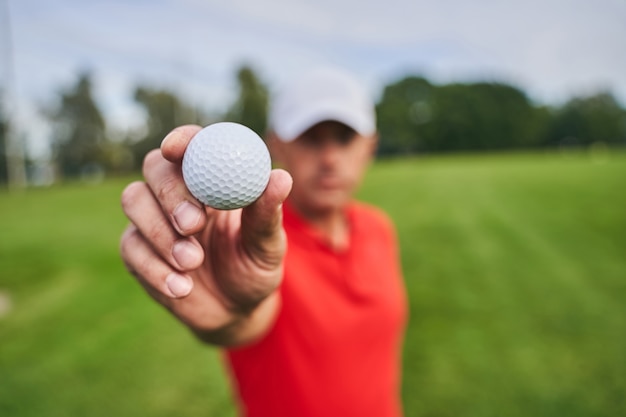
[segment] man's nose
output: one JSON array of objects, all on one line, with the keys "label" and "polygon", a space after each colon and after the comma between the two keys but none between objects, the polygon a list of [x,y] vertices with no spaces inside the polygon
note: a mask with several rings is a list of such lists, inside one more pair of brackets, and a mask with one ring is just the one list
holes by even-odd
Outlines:
[{"label": "man's nose", "polygon": [[324,164],[332,164],[337,163],[341,155],[341,147],[337,141],[333,140],[324,140],[320,148],[320,155],[321,159]]}]

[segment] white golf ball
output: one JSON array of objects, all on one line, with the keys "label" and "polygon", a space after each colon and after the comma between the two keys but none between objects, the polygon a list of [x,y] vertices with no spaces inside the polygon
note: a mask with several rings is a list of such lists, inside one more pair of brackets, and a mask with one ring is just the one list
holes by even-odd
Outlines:
[{"label": "white golf ball", "polygon": [[182,166],[183,177],[187,187],[194,197],[204,204],[217,209],[228,210],[244,207],[257,200],[267,186],[271,169],[271,159],[265,143],[253,130],[241,124],[229,122],[220,122],[205,127],[193,137],[184,154]]}]

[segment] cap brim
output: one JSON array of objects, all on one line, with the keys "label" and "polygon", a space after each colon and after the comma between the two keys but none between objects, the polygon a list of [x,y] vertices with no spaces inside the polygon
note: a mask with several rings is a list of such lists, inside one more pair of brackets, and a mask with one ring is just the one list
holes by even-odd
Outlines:
[{"label": "cap brim", "polygon": [[336,105],[332,103],[318,103],[317,106],[309,108],[306,112],[300,114],[299,117],[284,122],[279,126],[275,126],[275,133],[285,142],[293,141],[309,129],[319,123],[326,121],[337,121],[353,129],[358,133],[365,136],[375,133],[375,127],[372,122],[363,115],[363,112],[357,112],[349,108],[342,104]]}]

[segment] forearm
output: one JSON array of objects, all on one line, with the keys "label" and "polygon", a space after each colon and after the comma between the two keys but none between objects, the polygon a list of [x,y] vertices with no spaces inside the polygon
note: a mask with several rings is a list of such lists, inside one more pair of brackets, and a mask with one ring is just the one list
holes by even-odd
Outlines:
[{"label": "forearm", "polygon": [[229,347],[242,346],[253,342],[259,339],[269,331],[274,323],[280,307],[280,296],[277,290],[261,302],[251,312],[236,314],[231,322],[217,329],[203,329],[190,327],[193,333],[203,342],[218,346]]}]

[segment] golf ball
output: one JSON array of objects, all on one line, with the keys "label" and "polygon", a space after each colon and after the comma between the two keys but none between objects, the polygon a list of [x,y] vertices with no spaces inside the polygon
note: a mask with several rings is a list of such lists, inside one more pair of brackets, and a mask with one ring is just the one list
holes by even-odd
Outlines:
[{"label": "golf ball", "polygon": [[183,178],[187,187],[193,196],[204,204],[217,209],[228,210],[244,207],[257,200],[267,186],[271,169],[271,159],[265,143],[253,130],[241,124],[229,122],[220,122],[205,127],[193,137],[184,154],[182,165]]}]

